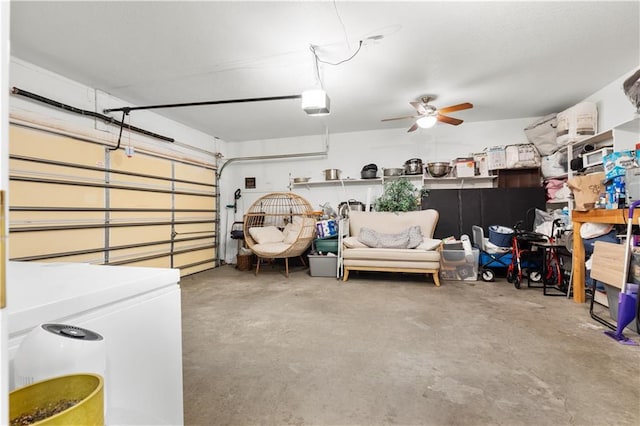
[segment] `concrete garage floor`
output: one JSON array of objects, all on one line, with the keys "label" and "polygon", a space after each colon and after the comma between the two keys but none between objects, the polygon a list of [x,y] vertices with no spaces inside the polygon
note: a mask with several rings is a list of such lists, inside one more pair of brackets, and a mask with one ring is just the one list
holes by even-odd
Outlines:
[{"label": "concrete garage floor", "polygon": [[[640,348],[620,345],[602,334],[604,328],[588,316],[588,305],[576,304],[563,297],[543,297],[541,289],[516,289],[504,280],[492,283],[448,280],[439,289],[421,275],[355,273],[346,284],[331,278],[310,277],[307,270],[295,269],[287,280],[278,268],[266,267],[258,276],[227,266],[182,278],[185,425],[373,425],[386,424],[423,425],[640,425]],[[626,333],[640,342],[638,334]]]}]

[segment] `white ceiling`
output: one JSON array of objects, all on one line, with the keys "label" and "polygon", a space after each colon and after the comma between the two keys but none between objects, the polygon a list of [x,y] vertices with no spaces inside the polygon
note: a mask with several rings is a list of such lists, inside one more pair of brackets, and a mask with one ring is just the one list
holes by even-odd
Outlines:
[{"label": "white ceiling", "polygon": [[[211,2],[107,2],[11,1],[11,43],[12,55],[128,101],[132,105],[142,105],[294,95],[317,85],[311,44],[316,45],[320,59],[335,63],[350,57],[363,39],[363,47],[353,59],[336,66],[319,64],[321,79],[331,99],[331,115],[323,118],[306,116],[297,100],[277,101],[156,110],[160,114],[227,141],[255,140],[324,133],[325,124],[332,133],[396,128],[402,133],[412,124],[411,119],[381,123],[382,118],[410,115],[413,111],[408,102],[426,94],[434,94],[436,108],[471,101],[475,108],[450,114],[467,122],[541,116],[573,105],[640,64],[640,2],[591,1],[587,2],[417,2],[307,1]],[[379,42],[366,38],[383,34]],[[135,112],[131,112],[131,123],[135,125]]]}]

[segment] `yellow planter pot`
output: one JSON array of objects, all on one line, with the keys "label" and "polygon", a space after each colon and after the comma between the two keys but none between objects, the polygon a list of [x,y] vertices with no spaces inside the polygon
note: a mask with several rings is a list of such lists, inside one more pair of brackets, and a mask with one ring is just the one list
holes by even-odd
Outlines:
[{"label": "yellow planter pot", "polygon": [[45,406],[51,403],[56,403],[61,400],[81,400],[76,405],[57,414],[32,424],[36,426],[76,425],[91,426],[104,426],[104,383],[101,375],[88,374],[76,374],[57,377],[38,382],[15,390],[10,393],[9,402],[10,420],[32,411],[36,408]]}]

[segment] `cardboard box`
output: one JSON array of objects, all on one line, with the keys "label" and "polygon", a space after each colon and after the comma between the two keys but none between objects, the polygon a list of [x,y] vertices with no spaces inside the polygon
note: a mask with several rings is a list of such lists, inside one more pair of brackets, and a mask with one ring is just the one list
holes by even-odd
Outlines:
[{"label": "cardboard box", "polygon": [[600,194],[605,194],[605,188],[604,184],[605,176],[605,172],[599,172],[571,178],[567,183],[573,194],[575,203],[575,210],[582,211],[586,211],[594,208],[600,197]]},{"label": "cardboard box", "polygon": [[624,264],[625,245],[606,242],[604,241],[596,241],[594,244],[594,251],[592,257],[592,263],[590,275],[593,279],[617,288],[621,288],[625,269]]},{"label": "cardboard box", "polygon": [[603,165],[605,173],[605,179],[608,180],[618,176],[624,176],[626,173],[626,169],[635,166],[635,152],[630,150],[626,150],[624,151],[616,151],[604,156],[603,161]]},{"label": "cardboard box", "polygon": [[488,170],[494,170],[506,168],[506,152],[504,147],[495,146],[488,148],[487,153],[487,158]]},{"label": "cardboard box", "polygon": [[487,153],[477,153],[472,155],[473,156],[478,174],[478,176],[482,176],[485,177],[489,176],[489,166],[487,157]]},{"label": "cardboard box", "polygon": [[445,249],[441,251],[441,259],[440,278],[444,280],[466,280],[477,281],[478,276],[479,250],[474,248],[472,251],[472,258],[467,258],[464,250],[449,250]]},{"label": "cardboard box", "polygon": [[475,176],[475,162],[473,158],[459,158],[455,160],[456,176],[459,177],[471,177]]}]

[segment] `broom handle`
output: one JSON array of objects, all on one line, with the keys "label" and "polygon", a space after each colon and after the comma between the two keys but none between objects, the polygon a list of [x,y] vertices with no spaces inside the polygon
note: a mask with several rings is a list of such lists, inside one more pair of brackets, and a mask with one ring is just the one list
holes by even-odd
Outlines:
[{"label": "broom handle", "polygon": [[636,207],[640,206],[640,200],[636,200],[630,205],[628,209],[628,220],[626,236],[626,240],[625,242],[626,246],[624,256],[624,272],[622,278],[621,294],[625,293],[628,279],[630,256],[633,245],[631,239],[632,224],[633,220],[634,210]]}]

